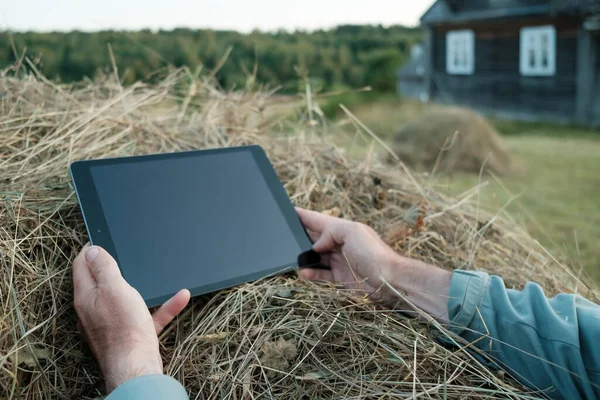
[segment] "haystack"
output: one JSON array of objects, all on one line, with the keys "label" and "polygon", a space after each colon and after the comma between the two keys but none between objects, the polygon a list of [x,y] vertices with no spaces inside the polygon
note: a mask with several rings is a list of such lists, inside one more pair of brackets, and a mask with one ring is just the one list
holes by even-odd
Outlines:
[{"label": "haystack", "polygon": [[515,167],[514,162],[509,152],[502,143],[500,136],[493,126],[483,117],[468,109],[455,107],[435,106],[404,126],[394,135],[392,148],[402,161],[411,166],[429,171],[444,172],[479,172],[483,169],[501,175],[506,175],[511,173]]},{"label": "haystack", "polygon": [[[564,265],[550,258],[529,236],[504,216],[486,214],[468,200],[476,191],[461,199],[450,198],[423,184],[421,178],[404,170],[392,171],[377,164],[345,158],[345,154],[319,135],[318,127],[296,124],[295,135],[280,135],[263,114],[269,106],[269,96],[259,92],[226,93],[217,89],[211,78],[197,78],[184,69],[172,72],[154,87],[141,84],[123,88],[115,78],[99,84],[87,82],[72,86],[56,85],[39,76],[14,77],[15,72],[5,73],[0,82],[0,304],[0,399],[90,399],[103,395],[101,374],[77,330],[72,300],[71,261],[88,239],[66,168],[72,160],[252,144],[264,146],[294,203],[315,210],[339,209],[342,216],[367,223],[380,232],[397,252],[447,268],[479,269],[502,274],[509,286],[520,287],[528,280],[540,281],[549,294],[574,290],[593,299],[593,292]],[[450,349],[440,346],[435,337],[452,335],[433,322],[425,324],[376,307],[365,298],[329,285],[314,284],[291,275],[262,280],[196,299],[160,337],[165,372],[182,381],[192,398],[220,399],[283,398],[287,399],[352,398],[528,398],[534,396],[503,373],[488,370],[463,347],[468,345],[455,338],[458,348]]]}]

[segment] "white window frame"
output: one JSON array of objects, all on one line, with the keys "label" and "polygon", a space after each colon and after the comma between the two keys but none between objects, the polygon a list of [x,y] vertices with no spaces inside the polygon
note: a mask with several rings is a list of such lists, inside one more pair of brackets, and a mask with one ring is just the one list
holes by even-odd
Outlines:
[{"label": "white window frame", "polygon": [[446,71],[448,74],[467,75],[471,75],[474,73],[475,65],[475,36],[473,30],[458,30],[456,31],[448,31],[446,34]]},{"label": "white window frame", "polygon": [[[550,25],[545,26],[525,27],[520,29],[520,74],[526,76],[554,76],[556,73],[556,30],[554,26]],[[545,66],[543,60],[545,54],[546,60]]]}]

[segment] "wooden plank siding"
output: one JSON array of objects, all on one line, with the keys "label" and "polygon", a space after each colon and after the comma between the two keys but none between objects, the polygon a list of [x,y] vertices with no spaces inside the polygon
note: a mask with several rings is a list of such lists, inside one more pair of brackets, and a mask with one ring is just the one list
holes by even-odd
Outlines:
[{"label": "wooden plank siding", "polygon": [[549,3],[551,11],[555,13],[558,12],[582,12],[580,11],[591,13],[596,12],[600,12],[600,2],[597,0],[550,0]]},{"label": "wooden plank siding", "polygon": [[[541,115],[553,116],[557,119],[571,119],[575,113],[578,32],[582,21],[578,18],[560,18],[540,17],[445,25],[437,25],[433,27],[432,49],[433,65],[431,96],[440,102],[461,104],[477,108],[501,110],[526,118],[530,115],[532,120]],[[548,77],[522,76],[519,69],[520,45],[520,27],[551,25],[556,27],[556,75]],[[473,75],[451,75],[446,73],[446,34],[449,30],[472,29],[475,34],[475,66]]]},{"label": "wooden plank siding", "polygon": [[467,11],[485,10],[503,8],[519,7],[535,5],[544,5],[548,3],[548,0],[451,0],[450,3],[455,5],[457,11]]},{"label": "wooden plank siding", "polygon": [[595,80],[594,84],[595,88],[593,96],[593,102],[591,111],[592,115],[592,126],[600,127],[600,54],[598,54],[600,51],[600,32],[594,37],[596,44],[596,51],[595,74]]}]

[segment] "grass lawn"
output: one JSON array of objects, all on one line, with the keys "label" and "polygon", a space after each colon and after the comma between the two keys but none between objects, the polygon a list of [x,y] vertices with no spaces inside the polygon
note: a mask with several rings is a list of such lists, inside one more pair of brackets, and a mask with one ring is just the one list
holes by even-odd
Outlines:
[{"label": "grass lawn", "polygon": [[[507,211],[527,228],[542,245],[558,254],[565,254],[576,269],[583,268],[600,283],[600,132],[576,127],[547,124],[512,122],[491,119],[493,123],[504,136],[504,142],[525,167],[524,171],[516,175],[496,179],[487,175],[481,179],[488,182],[481,190],[480,197],[481,205],[494,213],[512,199]],[[402,124],[421,113],[426,106],[419,103],[389,96],[368,104],[360,104],[349,107],[354,114],[384,140],[390,138]],[[459,194],[474,186],[480,181],[476,174],[461,173],[437,178],[440,184],[452,193]]]},{"label": "grass lawn", "polygon": [[[576,269],[582,267],[600,283],[600,140],[520,135],[505,138],[505,142],[512,151],[526,166],[526,170],[520,174],[496,180],[492,177],[482,177],[488,183],[480,192],[480,203],[492,211],[498,210],[512,198],[517,196],[506,210],[518,220],[524,223],[533,236],[549,249],[565,253]],[[451,177],[440,178],[440,183],[447,187],[450,192],[458,194],[478,184],[478,177],[472,174],[456,174]]]}]

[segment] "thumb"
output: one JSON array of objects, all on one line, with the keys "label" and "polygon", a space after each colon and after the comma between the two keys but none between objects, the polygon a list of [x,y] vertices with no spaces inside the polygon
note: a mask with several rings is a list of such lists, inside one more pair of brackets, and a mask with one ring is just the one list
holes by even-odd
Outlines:
[{"label": "thumb", "polygon": [[313,245],[313,250],[318,253],[324,253],[332,251],[337,245],[337,244],[331,232],[332,231],[325,231]]},{"label": "thumb", "polygon": [[189,290],[183,289],[178,292],[152,314],[152,317],[157,335],[185,308],[189,301],[191,296]]},{"label": "thumb", "polygon": [[98,246],[90,246],[85,253],[85,258],[89,269],[98,284],[113,282],[119,279],[122,279],[122,275],[116,262],[112,256],[104,249]]},{"label": "thumb", "polygon": [[313,245],[313,250],[319,253],[324,253],[333,251],[338,246],[344,245],[351,222],[340,219],[334,218],[326,227],[318,239]]},{"label": "thumb", "polygon": [[320,234],[325,228],[329,217],[325,215],[318,212],[307,210],[297,207],[296,208],[297,213],[305,227],[315,232]]}]

